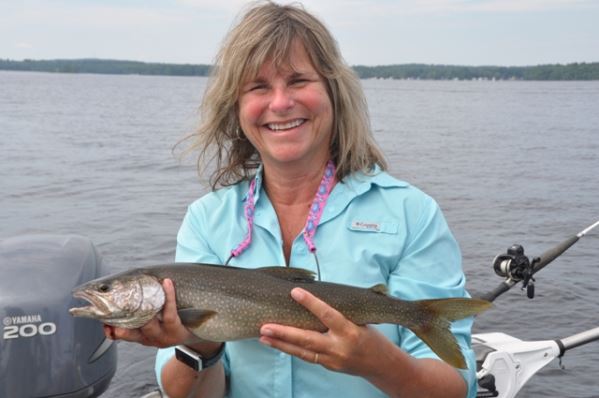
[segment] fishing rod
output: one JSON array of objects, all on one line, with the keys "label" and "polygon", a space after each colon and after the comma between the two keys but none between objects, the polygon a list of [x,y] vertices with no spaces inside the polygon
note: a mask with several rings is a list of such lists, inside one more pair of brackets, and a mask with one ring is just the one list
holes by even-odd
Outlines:
[{"label": "fishing rod", "polygon": [[577,234],[568,238],[554,247],[548,250],[538,257],[533,258],[532,261],[525,255],[523,246],[516,244],[512,245],[507,251],[507,253],[496,256],[493,262],[493,266],[496,275],[507,278],[493,290],[481,296],[481,298],[492,302],[499,296],[510,289],[519,282],[523,281],[523,289],[527,289],[527,296],[532,299],[534,296],[534,275],[562,254],[589,232],[599,225],[599,220]]},{"label": "fishing rod", "polygon": [[[477,398],[497,397],[502,398],[514,398],[520,390],[534,374],[556,358],[561,358],[568,350],[594,341],[599,340],[599,326],[567,337],[542,341],[524,341],[500,332],[476,334],[472,336],[473,347],[476,353],[477,367],[477,376],[479,388]],[[525,256],[523,247],[519,245],[512,245],[505,254],[496,256],[493,262],[493,267],[497,275],[507,278],[501,284],[480,298],[492,301],[521,281],[529,298],[534,298],[534,280],[533,275],[561,255],[582,237],[599,225],[599,220],[575,235],[570,237],[531,261]]]}]

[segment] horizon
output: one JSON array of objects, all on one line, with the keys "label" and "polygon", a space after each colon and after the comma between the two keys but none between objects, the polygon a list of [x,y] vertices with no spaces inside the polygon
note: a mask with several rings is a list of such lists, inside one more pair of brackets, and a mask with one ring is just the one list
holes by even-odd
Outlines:
[{"label": "horizon", "polygon": [[[347,63],[353,66],[379,66],[407,64],[514,67],[599,62],[599,0],[426,0],[330,0],[324,4],[318,0],[305,0],[302,4],[325,23],[336,39]],[[24,0],[17,3],[3,1],[0,5],[0,58],[18,61],[25,60],[107,59],[149,63],[211,65],[222,39],[249,1],[245,0],[119,0],[57,0],[50,2],[39,0]]]},{"label": "horizon", "polygon": [[[529,65],[493,65],[489,64],[485,65],[448,64],[433,64],[410,62],[412,63],[405,63],[373,65],[354,64],[348,65],[351,67],[364,67],[369,68],[412,65],[433,66],[441,67],[445,66],[450,67],[467,67],[482,68],[486,67],[509,68],[528,68],[544,66],[567,66],[577,64],[599,64],[599,61],[593,61],[589,62],[583,61],[575,62],[561,63],[553,63]],[[65,58],[31,59],[29,58],[17,60],[13,59],[0,57],[0,61],[17,62],[25,62],[29,61],[36,62],[55,62],[64,61],[68,62],[77,61],[94,61],[117,62],[127,62],[147,64],[190,66],[211,66],[214,64],[194,63],[183,63],[144,61],[129,59],[92,58]]]}]

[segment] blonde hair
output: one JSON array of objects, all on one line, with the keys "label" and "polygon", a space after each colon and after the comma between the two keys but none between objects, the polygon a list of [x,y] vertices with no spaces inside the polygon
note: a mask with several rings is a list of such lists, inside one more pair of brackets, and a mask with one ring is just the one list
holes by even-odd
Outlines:
[{"label": "blonde hair", "polygon": [[239,23],[228,33],[217,56],[213,70],[201,104],[201,124],[193,136],[194,140],[190,150],[199,149],[198,168],[200,172],[213,160],[216,167],[210,178],[212,188],[234,184],[244,179],[250,178],[260,161],[259,155],[240,129],[237,113],[237,105],[241,86],[247,80],[255,77],[263,63],[269,59],[277,68],[289,64],[289,53],[295,40],[299,40],[303,45],[314,67],[324,80],[333,106],[333,134],[330,151],[337,168],[337,178],[340,182],[348,174],[358,171],[370,172],[376,164],[383,169],[387,168],[386,162],[371,133],[367,104],[358,78],[341,56],[335,40],[323,24],[299,5],[279,5],[269,1],[253,5],[243,15]]}]

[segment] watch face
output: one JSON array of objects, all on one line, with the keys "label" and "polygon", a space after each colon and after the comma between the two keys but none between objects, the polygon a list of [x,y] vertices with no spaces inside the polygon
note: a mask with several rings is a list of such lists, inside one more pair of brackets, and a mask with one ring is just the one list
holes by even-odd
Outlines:
[{"label": "watch face", "polygon": [[191,349],[185,346],[175,346],[175,355],[178,360],[198,372],[202,370],[212,366],[218,362],[222,356],[224,352],[225,344],[223,343],[220,348],[219,351],[209,358],[203,358],[197,353]]},{"label": "watch face", "polygon": [[201,362],[196,358],[195,358],[185,351],[178,347],[176,347],[175,350],[175,355],[177,359],[178,360],[193,369],[197,371],[201,371]]}]

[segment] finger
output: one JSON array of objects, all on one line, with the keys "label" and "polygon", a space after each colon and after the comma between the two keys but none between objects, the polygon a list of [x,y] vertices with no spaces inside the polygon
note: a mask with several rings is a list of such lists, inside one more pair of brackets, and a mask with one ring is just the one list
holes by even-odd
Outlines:
[{"label": "finger", "polygon": [[291,292],[292,298],[311,312],[329,329],[336,330],[343,330],[347,325],[348,320],[338,311],[306,290],[299,288],[294,288]]},{"label": "finger", "polygon": [[325,351],[329,345],[327,342],[327,337],[318,332],[301,329],[289,326],[285,326],[276,324],[266,324],[262,326],[260,331],[262,336],[269,339],[281,341],[311,351]]},{"label": "finger", "polygon": [[182,323],[178,313],[174,282],[168,278],[163,280],[163,288],[165,292],[165,304],[162,311],[162,315],[161,332],[169,336],[170,344],[168,345],[197,342],[197,337],[192,334]]},{"label": "finger", "polygon": [[122,340],[130,342],[136,342],[140,343],[144,341],[144,337],[141,332],[137,329],[129,329],[114,327],[113,332],[114,340]]},{"label": "finger", "polygon": [[109,325],[104,324],[103,327],[104,333],[106,338],[113,340],[115,340],[114,331],[114,327]]},{"label": "finger", "polygon": [[139,328],[140,334],[144,337],[147,342],[153,341],[157,341],[163,333],[163,329],[161,324],[159,320],[155,317],[146,324]]},{"label": "finger", "polygon": [[176,301],[176,297],[174,285],[171,279],[166,278],[168,279],[164,279],[162,284],[165,294],[165,303],[162,312],[163,324],[164,322],[166,327],[180,323],[179,317],[177,312]]},{"label": "finger", "polygon": [[295,345],[285,341],[263,336],[259,340],[261,343],[281,351],[299,358],[307,362],[315,364],[319,364],[325,366],[328,359],[327,355],[323,353],[318,353],[300,346]]},{"label": "finger", "polygon": [[138,342],[142,341],[143,337],[137,330],[132,330],[120,328],[105,324],[103,325],[104,333],[107,338],[111,340],[123,340],[133,342]]}]

